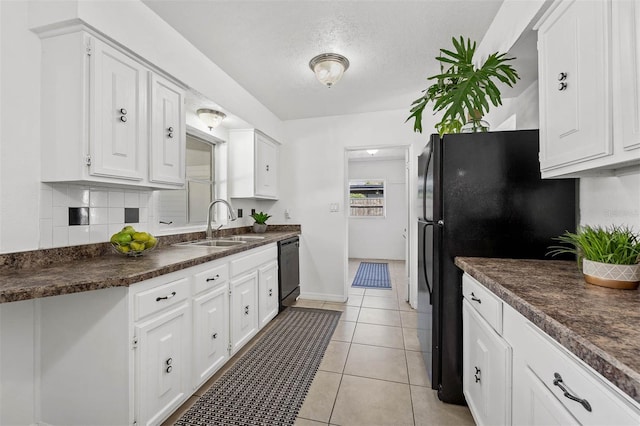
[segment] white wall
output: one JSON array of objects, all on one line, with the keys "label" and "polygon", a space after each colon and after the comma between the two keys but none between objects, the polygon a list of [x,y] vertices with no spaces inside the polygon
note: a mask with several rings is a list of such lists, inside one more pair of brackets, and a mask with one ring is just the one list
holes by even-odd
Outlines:
[{"label": "white wall", "polygon": [[[347,215],[344,208],[346,199],[345,170],[345,147],[369,147],[395,145],[409,145],[413,148],[410,175],[416,176],[415,159],[427,141],[429,129],[433,129],[436,119],[427,114],[424,121],[425,135],[413,133],[412,123],[404,123],[408,113],[408,109],[390,111],[289,121],[285,122],[286,143],[281,150],[281,165],[292,178],[281,181],[281,200],[273,207],[275,216],[280,218],[284,209],[289,209],[293,221],[302,224],[301,263],[301,296],[325,300],[345,300],[346,296],[347,222]],[[339,203],[341,211],[333,213],[328,210],[331,203]],[[415,269],[415,253],[410,260],[411,271]],[[415,182],[409,182],[413,187],[415,194]],[[418,243],[413,241],[410,246],[415,247]]]},{"label": "white wall", "polygon": [[580,225],[599,225],[603,226],[620,225],[633,227],[636,232],[640,232],[640,171],[636,168],[634,172],[622,173],[618,176],[584,178],[580,179]]},{"label": "white wall", "polygon": [[404,229],[408,226],[407,217],[405,170],[405,163],[404,159],[388,160],[378,160],[373,159],[362,161],[349,161],[348,167],[349,179],[383,179],[385,183],[385,217],[349,217],[349,258],[405,260],[405,240],[403,236]]}]

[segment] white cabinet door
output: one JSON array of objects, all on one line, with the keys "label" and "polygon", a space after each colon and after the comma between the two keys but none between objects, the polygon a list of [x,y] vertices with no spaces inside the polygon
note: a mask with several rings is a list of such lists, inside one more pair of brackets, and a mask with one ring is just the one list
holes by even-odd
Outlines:
[{"label": "white cabinet door", "polygon": [[230,281],[231,295],[231,354],[235,353],[251,339],[258,331],[258,272],[255,270],[247,274],[240,276]]},{"label": "white cabinet door", "polygon": [[255,145],[256,154],[255,171],[255,188],[256,195],[267,198],[277,198],[278,162],[278,150],[276,144],[257,132],[256,134]]},{"label": "white cabinet door", "polygon": [[610,113],[611,109],[609,82],[609,30],[610,4],[605,1],[574,1],[561,2],[540,27],[539,34],[540,131],[541,167],[544,171],[613,154]]},{"label": "white cabinet door", "polygon": [[259,269],[259,316],[260,320],[259,327],[261,328],[268,324],[278,313],[279,306],[278,299],[279,295],[278,290],[278,275],[277,277],[278,266],[277,262],[272,262]]},{"label": "white cabinet door", "polygon": [[481,425],[505,425],[510,423],[511,367],[511,349],[505,340],[492,329],[489,325],[465,299],[463,305],[463,389],[465,397],[476,422]]},{"label": "white cabinet door", "polygon": [[182,186],[185,180],[185,147],[186,141],[184,105],[184,91],[178,86],[155,74],[151,74],[151,99],[150,103],[151,109],[150,176],[150,181],[177,185]]},{"label": "white cabinet door", "polygon": [[216,372],[229,358],[228,346],[229,342],[229,304],[228,283],[194,299],[193,303],[194,325],[194,343],[193,348],[194,362],[193,389],[197,388]]},{"label": "white cabinet door", "polygon": [[640,158],[640,108],[640,3],[636,0],[617,0],[612,3],[613,37],[612,49],[613,53],[613,69],[619,71],[613,74],[614,92],[614,137],[621,140],[622,149],[631,157]]},{"label": "white cabinet door", "polygon": [[124,179],[143,180],[141,157],[142,144],[146,143],[147,134],[145,114],[146,100],[146,70],[139,63],[97,39],[92,38],[93,46],[90,58],[90,96],[89,119],[90,123],[89,152],[91,158],[90,174],[94,175]]},{"label": "white cabinet door", "polygon": [[159,315],[148,321],[140,323],[135,326],[135,335],[138,342],[135,357],[136,382],[135,387],[135,416],[137,424],[142,425],[159,424],[175,410],[186,398],[189,394],[190,374],[191,369],[189,356],[191,343],[190,334],[191,311],[187,302],[169,311]]}]

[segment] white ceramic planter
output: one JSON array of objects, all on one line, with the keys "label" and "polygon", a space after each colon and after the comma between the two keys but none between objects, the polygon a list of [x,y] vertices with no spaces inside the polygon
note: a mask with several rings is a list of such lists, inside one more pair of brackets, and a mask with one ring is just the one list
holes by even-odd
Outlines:
[{"label": "white ceramic planter", "polygon": [[636,289],[640,283],[640,264],[630,265],[621,265],[601,263],[583,259],[583,272],[586,282],[596,285],[610,288],[629,289]]},{"label": "white ceramic planter", "polygon": [[266,232],[267,226],[267,224],[262,224],[254,223],[253,226],[253,232],[256,233],[262,233]]}]

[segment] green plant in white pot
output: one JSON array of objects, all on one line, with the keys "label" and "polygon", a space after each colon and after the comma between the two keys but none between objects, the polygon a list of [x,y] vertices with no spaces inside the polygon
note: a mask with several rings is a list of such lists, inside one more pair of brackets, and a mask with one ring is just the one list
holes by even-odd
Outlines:
[{"label": "green plant in white pot", "polygon": [[582,226],[576,234],[568,232],[556,238],[560,242],[568,244],[574,247],[560,246],[552,246],[549,254],[554,255],[565,253],[574,253],[582,265],[582,270],[586,282],[604,287],[626,289],[636,289],[640,283],[640,235],[632,231],[629,227],[621,226],[600,227]]},{"label": "green plant in white pot", "polygon": [[476,43],[467,38],[466,44],[462,36],[458,39],[452,38],[454,50],[440,49],[440,56],[436,57],[440,64],[440,73],[427,78],[436,82],[423,91],[423,95],[412,103],[411,113],[407,121],[414,117],[414,131],[422,132],[422,114],[428,103],[433,103],[433,112],[445,111],[442,118],[435,126],[439,134],[465,132],[488,131],[488,124],[482,120],[483,115],[489,112],[489,103],[496,107],[502,104],[500,90],[497,84],[501,83],[512,87],[520,77],[509,62],[515,59],[497,52],[490,55],[480,67],[476,67],[473,63],[473,58],[476,48]]},{"label": "green plant in white pot", "polygon": [[266,221],[272,216],[262,212],[257,212],[259,213],[254,213],[250,216],[254,219],[253,230],[254,233],[263,233],[266,231],[267,227]]}]

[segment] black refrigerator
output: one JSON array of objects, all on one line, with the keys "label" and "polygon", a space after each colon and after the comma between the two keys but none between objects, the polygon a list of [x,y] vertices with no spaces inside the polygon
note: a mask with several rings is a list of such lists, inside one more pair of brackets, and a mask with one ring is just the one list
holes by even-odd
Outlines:
[{"label": "black refrigerator", "polygon": [[432,386],[442,401],[455,404],[465,404],[462,388],[462,271],[453,264],[455,256],[466,256],[543,259],[553,238],[567,231],[576,232],[576,183],[575,179],[542,180],[540,176],[538,130],[526,130],[432,136],[418,159],[419,182],[418,187],[418,338]]}]

